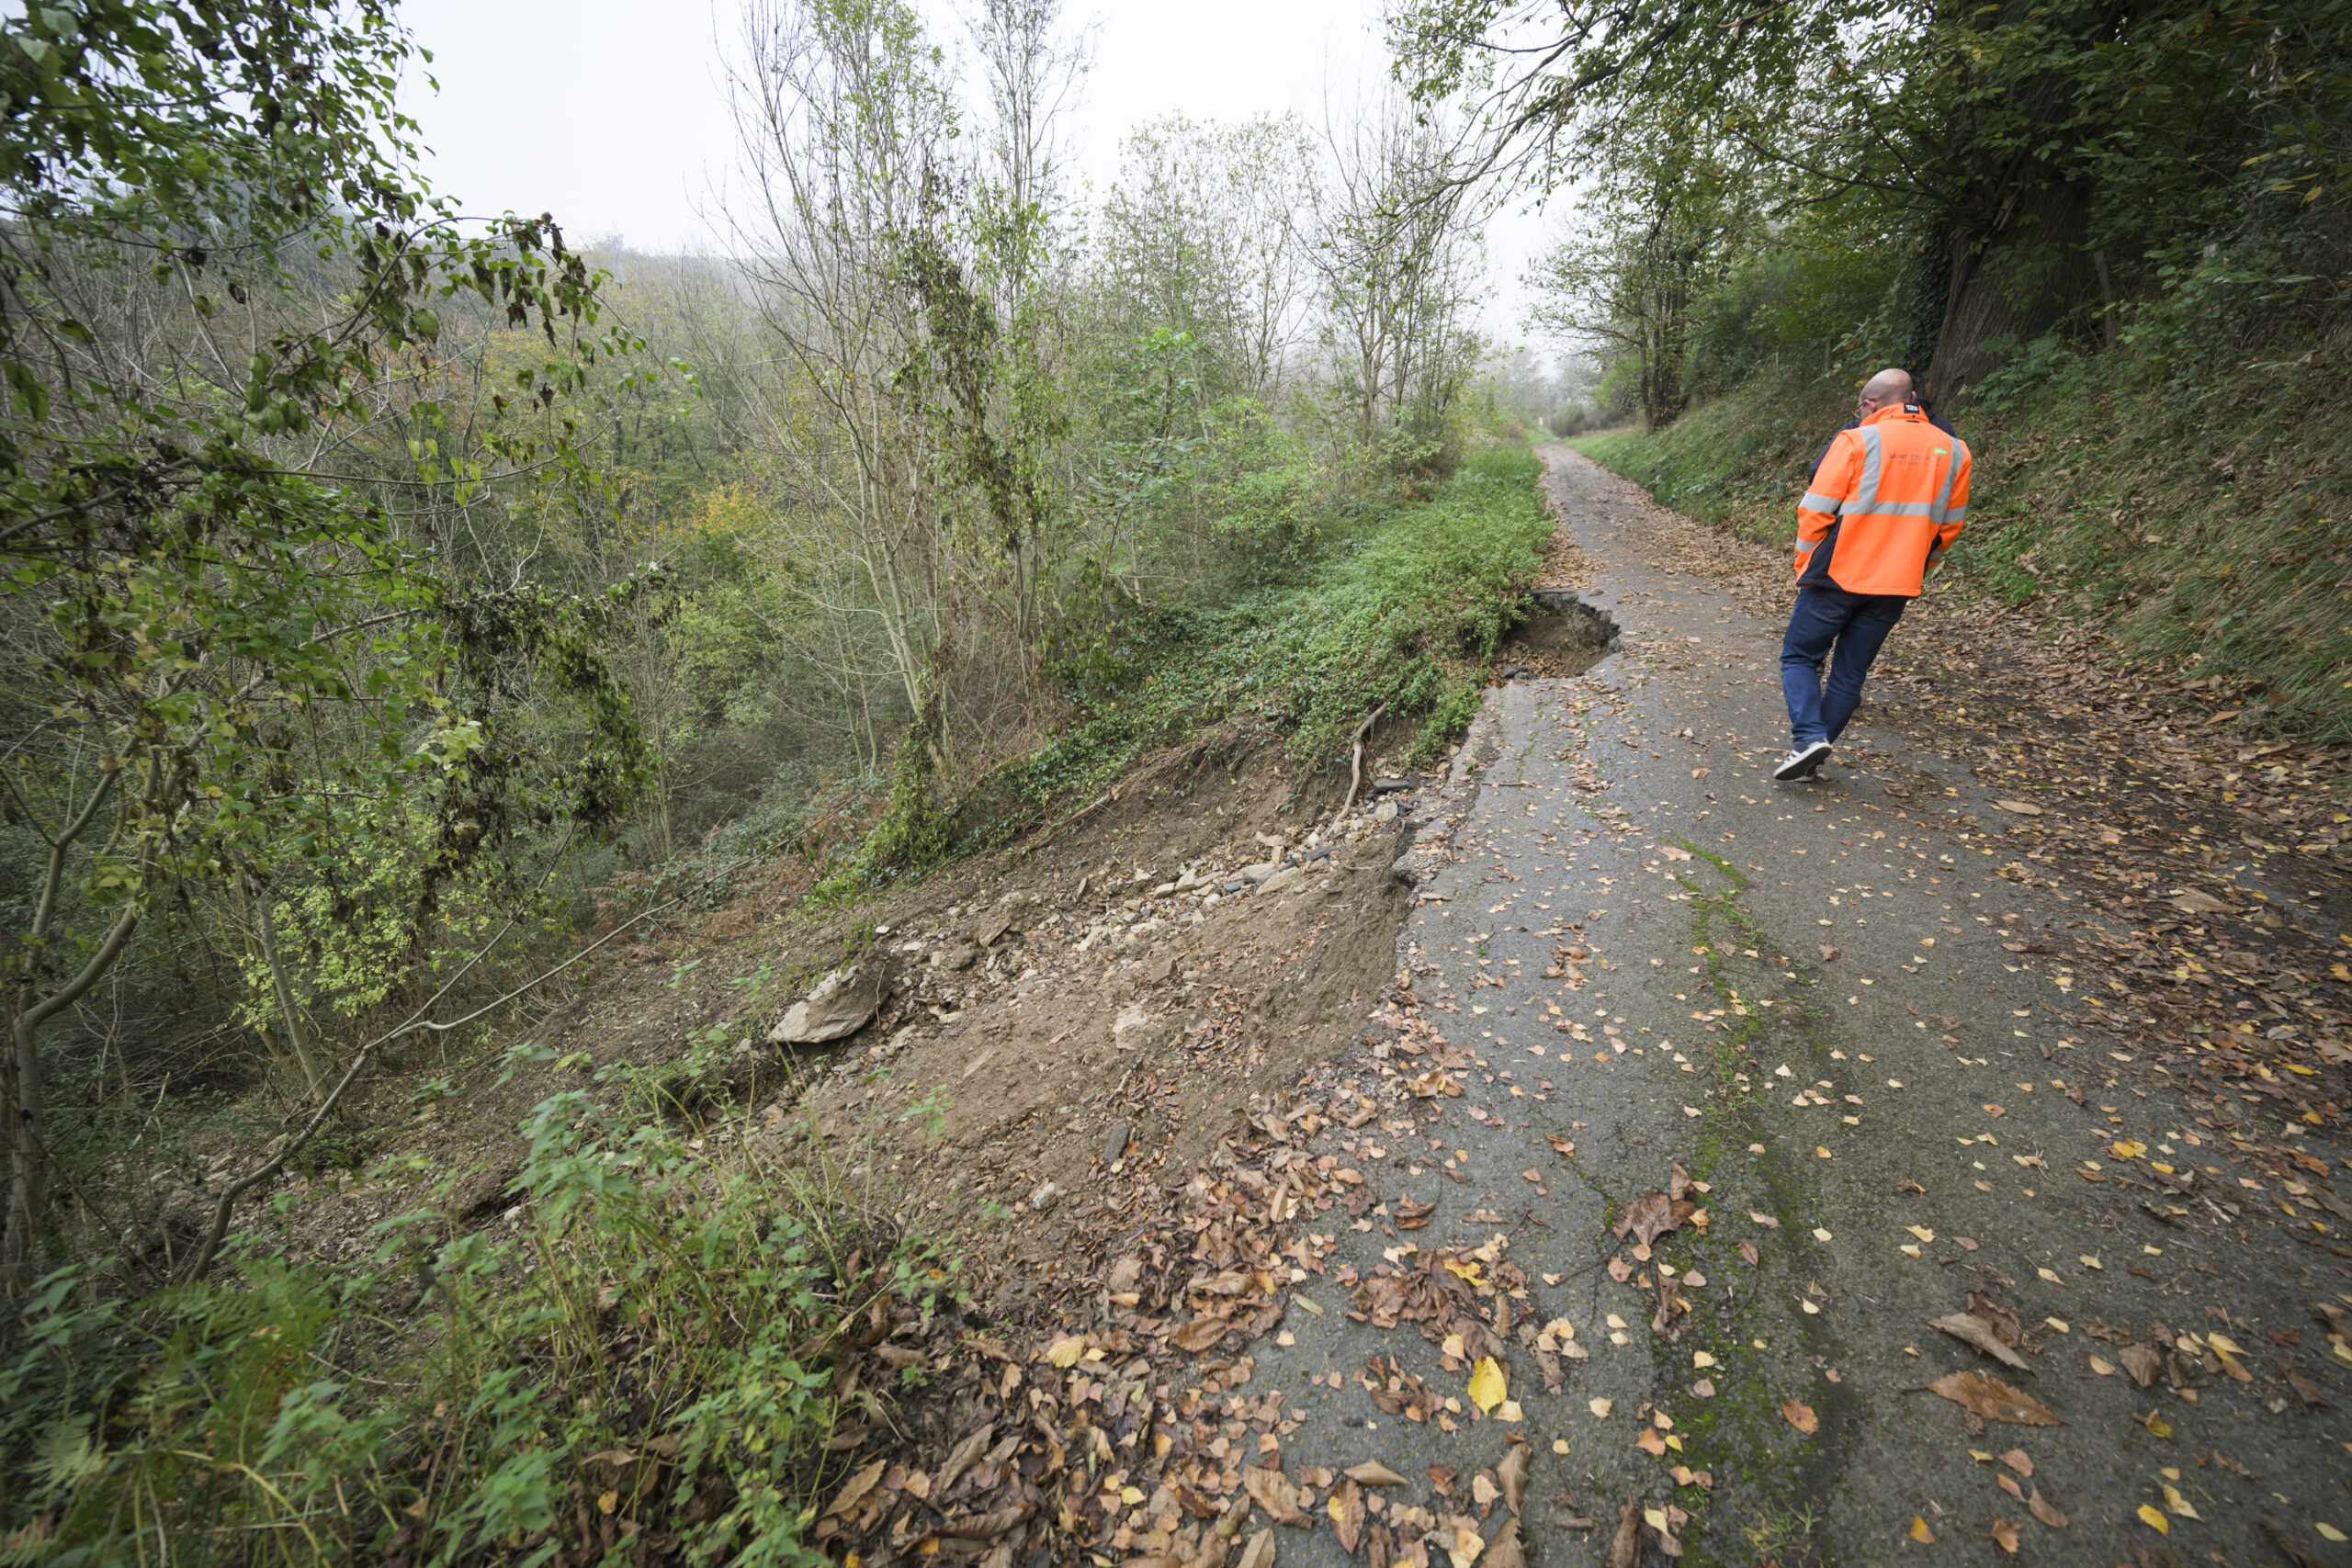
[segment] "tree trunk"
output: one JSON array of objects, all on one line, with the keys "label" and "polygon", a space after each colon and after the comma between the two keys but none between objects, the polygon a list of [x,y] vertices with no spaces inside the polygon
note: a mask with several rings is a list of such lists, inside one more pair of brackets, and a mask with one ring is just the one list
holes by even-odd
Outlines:
[{"label": "tree trunk", "polygon": [[303,1077],[306,1096],[315,1104],[323,1095],[327,1089],[305,1032],[291,987],[286,975],[276,934],[270,904],[271,890],[266,886],[256,891],[254,901],[264,958],[282,1020],[284,1035]]},{"label": "tree trunk", "polygon": [[1956,226],[1951,239],[1950,281],[1943,317],[1927,375],[1926,394],[1941,403],[1959,396],[2019,348],[2056,328],[2094,290],[2096,276],[2084,247],[2088,227],[2090,184],[2027,175],[1989,225],[1974,229]]},{"label": "tree trunk", "polygon": [[[43,1204],[40,1131],[40,1121],[39,1060],[30,1032],[11,1031],[13,1037],[0,1055],[0,1115],[5,1115],[6,1128],[0,1139],[5,1145],[7,1181],[5,1212],[0,1212],[0,1284],[8,1297],[17,1297],[31,1278],[34,1245]],[[31,1004],[32,997],[28,989],[17,997],[17,1013]]]}]

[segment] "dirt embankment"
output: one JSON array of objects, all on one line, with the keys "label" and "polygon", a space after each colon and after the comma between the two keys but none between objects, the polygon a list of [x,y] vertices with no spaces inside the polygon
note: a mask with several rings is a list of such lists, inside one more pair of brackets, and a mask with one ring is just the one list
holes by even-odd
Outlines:
[{"label": "dirt embankment", "polygon": [[[1389,775],[1375,730],[1351,809],[1345,767],[1303,775],[1272,731],[1235,726],[1152,760],[1087,812],[1000,854],[936,872],[847,914],[810,917],[785,884],[757,882],[730,907],[673,918],[633,934],[554,1010],[419,1094],[422,1066],[381,1078],[356,1113],[373,1180],[334,1168],[288,1179],[298,1203],[265,1223],[299,1255],[329,1263],[371,1251],[376,1223],[429,1201],[453,1230],[526,1224],[513,1185],[526,1151],[517,1126],[550,1093],[594,1087],[616,1063],[643,1068],[639,1089],[723,1146],[741,1138],[799,1162],[835,1196],[993,1263],[1047,1258],[1046,1281],[1068,1261],[1074,1230],[1103,1240],[1157,1183],[1177,1184],[1250,1094],[1283,1081],[1347,1042],[1396,970],[1394,939],[1411,895],[1393,872],[1399,855],[1442,807],[1438,774]],[[846,968],[879,993],[873,1017],[842,1039],[780,1045],[768,1037],[791,1006],[831,971]],[[1545,669],[1574,654],[1539,615],[1502,658]],[[552,1059],[511,1067],[507,1049],[527,1042]]]}]

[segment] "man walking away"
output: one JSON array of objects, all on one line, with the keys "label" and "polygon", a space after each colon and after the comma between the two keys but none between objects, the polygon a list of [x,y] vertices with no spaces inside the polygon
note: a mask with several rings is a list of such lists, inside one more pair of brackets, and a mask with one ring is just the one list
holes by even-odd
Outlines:
[{"label": "man walking away", "polygon": [[[1838,433],[1818,465],[1800,507],[1795,562],[1800,590],[1784,638],[1781,670],[1792,733],[1792,750],[1772,775],[1782,783],[1809,777],[1826,761],[1856,709],[1870,666],[1909,601],[1922,593],[1925,576],[1962,532],[1967,511],[1971,457],[1964,442],[1931,423],[1917,400],[1908,373],[1893,367],[1872,377],[1860,392],[1857,425]],[[1820,677],[1825,661],[1830,666],[1826,694]]]}]

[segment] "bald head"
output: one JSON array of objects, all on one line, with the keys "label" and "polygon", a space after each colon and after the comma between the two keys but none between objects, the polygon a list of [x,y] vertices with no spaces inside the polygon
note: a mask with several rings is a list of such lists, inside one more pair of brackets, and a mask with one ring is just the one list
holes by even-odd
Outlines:
[{"label": "bald head", "polygon": [[1877,372],[1862,388],[1859,400],[1860,415],[1864,418],[1879,410],[1914,400],[1916,389],[1909,372],[1898,367],[1889,367]]}]

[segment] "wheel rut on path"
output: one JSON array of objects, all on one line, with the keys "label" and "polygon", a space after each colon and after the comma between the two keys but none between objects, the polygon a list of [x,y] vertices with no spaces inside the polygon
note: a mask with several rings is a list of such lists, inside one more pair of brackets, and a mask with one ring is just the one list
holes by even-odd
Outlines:
[{"label": "wheel rut on path", "polygon": [[[1582,599],[1616,623],[1621,646],[1584,676],[1497,688],[1456,761],[1455,820],[1398,942],[1420,1016],[1444,1039],[1457,1086],[1430,1118],[1327,1134],[1314,1147],[1359,1162],[1381,1200],[1301,1285],[1279,1335],[1253,1346],[1255,1390],[1279,1390],[1296,1427],[1274,1444],[1291,1474],[1378,1461],[1408,1478],[1372,1522],[1474,1518],[1491,1541],[1510,1515],[1477,1482],[1523,1439],[1532,1453],[1521,1535],[1535,1562],[1607,1562],[1628,1499],[1644,1512],[1644,1561],[1665,1561],[1661,1524],[1686,1562],[2008,1562],[2011,1531],[2020,1555],[2064,1562],[2275,1562],[2263,1526],[2315,1547],[2325,1527],[2348,1530],[2346,1371],[2304,1308],[2352,1283],[2333,1254],[2228,1223],[2254,1195],[2179,1108],[2114,1081],[2134,1043],[2013,953],[2021,934],[2086,916],[2052,895],[2003,882],[1960,824],[1990,802],[1961,773],[1932,801],[1886,795],[1877,782],[1928,739],[1873,727],[1871,705],[1817,781],[1784,787],[1768,776],[1787,741],[1777,671],[1779,628],[1739,612],[1731,594],[1645,558],[1630,529],[1640,493],[1557,446],[1547,480],[1565,528],[1596,566]],[[1499,1337],[1508,1402],[1481,1411],[1470,1357],[1380,1315],[1381,1281],[1405,1280],[1443,1248],[1488,1288],[1524,1275]],[[2059,1426],[1988,1424],[1926,1386],[1960,1371],[1999,1379],[2054,1412]],[[2016,1371],[1928,1324],[1970,1306],[2018,1331]],[[1700,1210],[1645,1248],[1611,1229],[1645,1194],[1671,1190]],[[1284,1564],[1350,1561],[1330,1528],[1276,1531]],[[1420,1421],[1383,1410],[1374,1386],[1417,1379],[1442,1403]],[[2187,1190],[2115,1156],[2118,1140],[2184,1173]],[[2143,1388],[2122,1359],[2125,1346],[2154,1346],[2162,1372]],[[1401,1230],[1407,1196],[1436,1213]]]}]

